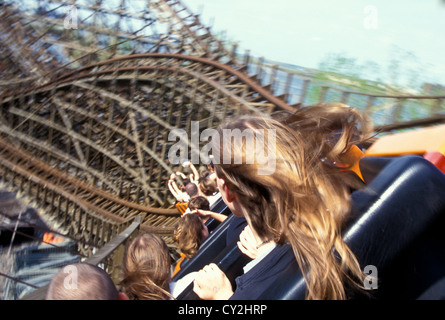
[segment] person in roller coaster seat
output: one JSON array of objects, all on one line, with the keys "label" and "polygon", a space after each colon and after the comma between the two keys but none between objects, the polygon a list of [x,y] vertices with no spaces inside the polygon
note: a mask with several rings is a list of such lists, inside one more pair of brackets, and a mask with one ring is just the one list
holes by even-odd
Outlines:
[{"label": "person in roller coaster seat", "polygon": [[[265,289],[272,285],[282,271],[295,260],[305,278],[307,290],[305,299],[346,299],[350,288],[360,291],[365,277],[355,256],[342,239],[341,230],[348,218],[351,186],[357,187],[358,179],[341,171],[348,165],[346,155],[352,146],[358,145],[370,136],[372,128],[367,118],[356,110],[343,104],[321,104],[298,109],[293,115],[276,119],[248,116],[233,119],[218,129],[220,141],[214,141],[213,155],[218,187],[224,201],[235,215],[245,217],[256,243],[256,258],[244,267],[244,274],[236,278],[236,290],[233,289],[229,280],[216,264],[209,264],[199,271],[194,283],[194,290],[201,299],[233,299],[244,300],[257,299]],[[224,133],[251,130],[254,138],[263,141],[264,154],[268,154],[267,160],[249,157],[252,153],[246,138],[239,143],[223,143]],[[242,163],[235,161],[234,157],[241,155]],[[275,161],[274,166],[270,166],[271,160]],[[227,162],[227,155],[232,158]]]},{"label": "person in roller coaster seat", "polygon": [[127,296],[123,293],[119,293],[109,274],[101,268],[97,266],[86,263],[74,263],[66,266],[59,270],[50,282],[46,296],[46,300],[128,300]]},{"label": "person in roller coaster seat", "polygon": [[126,246],[122,266],[122,278],[120,285],[122,292],[131,300],[165,300],[174,299],[192,280],[187,278],[172,283],[171,270],[171,259],[167,245],[159,236],[149,233],[142,233],[137,236]]}]

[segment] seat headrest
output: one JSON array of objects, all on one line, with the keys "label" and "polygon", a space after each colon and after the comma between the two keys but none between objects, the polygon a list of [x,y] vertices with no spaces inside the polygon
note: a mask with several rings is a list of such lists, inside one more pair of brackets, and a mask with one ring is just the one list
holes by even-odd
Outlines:
[{"label": "seat headrest", "polygon": [[[379,164],[382,168],[365,189],[354,192],[352,196],[353,204],[351,214],[351,219],[344,233],[344,239],[356,256],[363,268],[368,265],[373,265],[379,270],[379,274],[398,258],[402,252],[408,248],[445,213],[445,175],[428,161],[419,156],[404,156],[375,162],[374,165]],[[273,286],[265,291],[260,299],[304,299],[306,288],[304,279],[296,264],[287,267],[287,269]],[[373,166],[376,172],[378,166]]]}]

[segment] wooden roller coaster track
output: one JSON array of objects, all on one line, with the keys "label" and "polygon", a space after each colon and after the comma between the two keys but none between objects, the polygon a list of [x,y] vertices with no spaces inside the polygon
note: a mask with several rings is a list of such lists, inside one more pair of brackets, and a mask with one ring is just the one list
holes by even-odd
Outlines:
[{"label": "wooden roller coaster track", "polygon": [[[13,170],[24,179],[36,184],[23,187],[24,182],[11,180],[13,185],[33,197],[37,198],[40,205],[48,202],[46,195],[41,199],[35,194],[51,187],[51,192],[64,199],[65,212],[61,213],[60,204],[55,211],[52,202],[49,211],[60,217],[66,215],[73,217],[74,203],[84,204],[84,210],[97,219],[103,218],[115,224],[123,223],[136,215],[145,215],[140,230],[162,234],[171,234],[180,212],[169,207],[170,198],[165,187],[169,176],[174,171],[167,158],[168,147],[175,143],[167,140],[168,132],[178,127],[190,128],[192,121],[199,121],[202,129],[215,126],[229,116],[245,112],[268,113],[280,105],[290,110],[291,107],[273,97],[248,77],[232,68],[211,60],[178,54],[161,54],[153,53],[127,56],[108,60],[70,72],[51,82],[35,88],[23,88],[7,94],[0,103],[3,107],[0,132],[10,144],[4,142],[3,165],[6,173]],[[79,231],[75,226],[80,220],[68,222],[68,232],[79,236]],[[21,167],[21,158],[25,163],[31,167]],[[17,148],[16,153],[10,148]],[[5,180],[10,180],[5,173]]]},{"label": "wooden roller coaster track", "polygon": [[[214,127],[234,115],[256,113],[268,116],[280,111],[292,112],[297,107],[325,101],[341,101],[370,113],[381,131],[445,122],[443,96],[372,95],[318,83],[313,80],[252,59],[247,54],[240,58],[235,45],[231,51],[179,0],[120,1],[115,8],[105,1],[79,1],[49,0],[36,2],[23,1],[3,1],[0,5],[0,146],[0,172],[3,183],[27,196],[48,215],[53,217],[64,234],[78,241],[84,254],[91,254],[91,247],[100,247],[128,226],[136,215],[141,217],[141,230],[160,234],[170,246],[173,229],[180,215],[166,186],[169,175],[179,168],[168,160],[168,151],[175,142],[168,139],[168,133],[177,128],[189,131],[194,121],[198,122],[201,130]],[[423,107],[420,116],[407,118],[405,111]],[[69,15],[76,13],[76,25],[66,25]]]}]

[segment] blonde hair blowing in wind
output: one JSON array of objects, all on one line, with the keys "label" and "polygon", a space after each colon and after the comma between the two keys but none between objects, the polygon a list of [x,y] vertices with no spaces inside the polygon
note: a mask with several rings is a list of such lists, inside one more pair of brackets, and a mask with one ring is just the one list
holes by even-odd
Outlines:
[{"label": "blonde hair blowing in wind", "polygon": [[[220,150],[214,154],[220,158],[219,164],[215,164],[216,173],[237,196],[243,212],[249,224],[262,239],[272,239],[281,244],[287,241],[291,243],[297,262],[307,282],[307,299],[346,299],[345,286],[361,287],[364,276],[354,255],[342,239],[341,230],[347,218],[350,207],[350,184],[356,182],[332,163],[341,162],[342,157],[353,144],[358,144],[371,132],[369,122],[357,111],[343,104],[324,104],[302,108],[286,119],[277,120],[254,117],[242,117],[231,121],[218,129],[221,137],[224,129],[251,129],[258,133],[275,129],[275,155],[276,167],[272,173],[267,175],[258,175],[258,167],[263,165],[257,162],[251,164],[223,163],[222,154],[230,151],[232,156],[239,153],[243,154],[243,160],[247,158],[245,141],[240,145],[219,143]],[[262,137],[267,144],[267,137]]]}]

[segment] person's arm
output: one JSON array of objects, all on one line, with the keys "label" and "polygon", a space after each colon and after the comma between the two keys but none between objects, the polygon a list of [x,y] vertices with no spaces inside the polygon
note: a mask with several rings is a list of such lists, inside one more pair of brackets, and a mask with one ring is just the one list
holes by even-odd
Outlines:
[{"label": "person's arm", "polygon": [[175,179],[176,179],[176,175],[175,174],[171,174],[169,181],[169,187],[171,184],[171,186],[176,194],[180,194],[182,192],[177,185]]},{"label": "person's arm", "polygon": [[202,217],[209,217],[214,219],[220,222],[223,222],[227,217],[227,216],[222,214],[210,211],[198,209],[195,210],[189,213],[196,214],[197,214]]},{"label": "person's arm", "polygon": [[170,180],[169,179],[168,186],[168,187],[170,191],[177,201],[182,202],[182,196],[176,192],[175,188],[172,185],[173,182]]},{"label": "person's arm", "polygon": [[193,164],[194,163],[190,162],[190,169],[191,169],[193,173],[193,179],[191,174],[190,176],[191,180],[192,181],[197,184],[198,184],[200,176],[199,173],[196,168]]},{"label": "person's arm", "polygon": [[212,263],[212,264],[206,266],[201,270],[198,273],[194,281],[194,285],[193,289],[196,294],[202,299],[207,300],[226,300],[230,298],[234,293],[230,282],[226,275],[221,271],[217,265]]},{"label": "person's arm", "polygon": [[190,181],[196,184],[198,184],[199,178],[200,178],[199,173],[196,168],[191,161],[187,161],[183,163],[183,166],[186,167],[188,166],[192,171],[192,174],[189,175]]},{"label": "person's arm", "polygon": [[181,202],[184,201],[183,192],[180,190],[179,189],[176,183],[172,178],[171,176],[168,182],[168,187],[170,191],[177,201]]},{"label": "person's arm", "polygon": [[184,180],[186,179],[186,175],[183,173],[179,171],[178,172],[177,170],[176,175],[179,176]]}]

